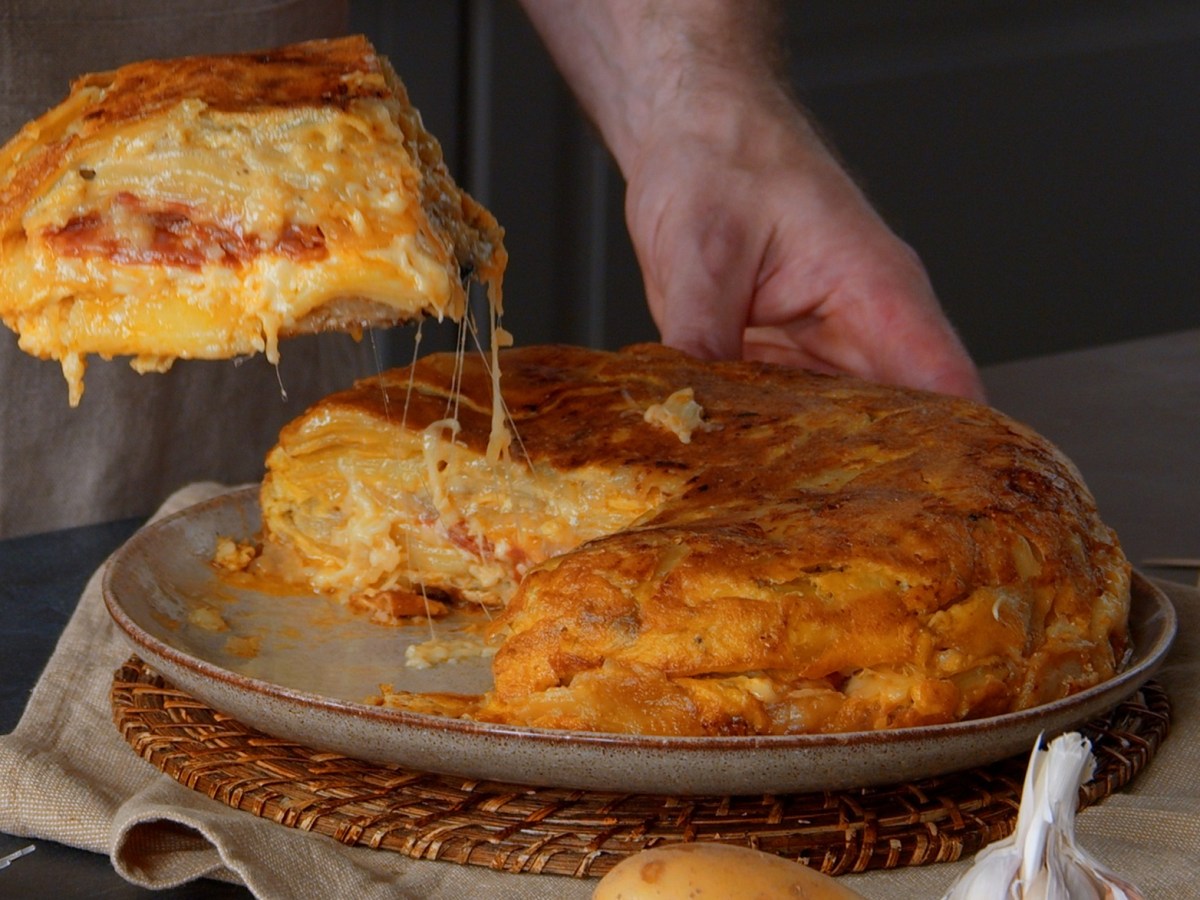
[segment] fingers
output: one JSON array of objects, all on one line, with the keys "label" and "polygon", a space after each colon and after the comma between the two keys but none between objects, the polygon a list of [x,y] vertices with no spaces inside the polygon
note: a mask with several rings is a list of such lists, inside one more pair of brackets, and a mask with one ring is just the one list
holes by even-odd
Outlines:
[{"label": "fingers", "polygon": [[760,250],[752,222],[730,210],[730,204],[717,203],[713,192],[695,188],[703,183],[692,176],[699,170],[702,179],[712,173],[707,169],[689,169],[695,162],[682,156],[660,181],[651,181],[651,188],[679,186],[667,191],[631,189],[627,202],[627,219],[643,274],[648,303],[664,343],[702,359],[736,359],[742,355],[742,332],[746,326],[753,297]]},{"label": "fingers", "polygon": [[897,328],[875,356],[876,362],[869,376],[879,381],[963,397],[983,402],[986,398],[977,370],[959,339],[946,321],[907,322],[905,327]]},{"label": "fingers", "polygon": [[[677,251],[669,274],[662,284],[647,285],[651,309],[655,311],[663,343],[704,359],[738,359],[742,353],[742,336],[752,298],[753,275],[746,261],[758,252],[749,247],[745,233],[732,222],[718,217],[707,222],[693,240],[684,239]],[[671,249],[664,247],[662,253],[672,253]]]},{"label": "fingers", "polygon": [[845,258],[846,267],[833,288],[802,315],[793,315],[797,295],[812,278],[808,274],[785,271],[759,290],[749,328],[744,332],[743,355],[747,358],[803,367],[825,372],[846,372],[871,380],[983,400],[984,394],[978,373],[966,349],[941,310],[925,275],[913,257],[895,259],[882,249],[857,258],[852,254]]},{"label": "fingers", "polygon": [[886,227],[857,187],[797,118],[741,107],[735,126],[691,135],[688,140],[665,139],[647,148],[631,171],[626,202],[627,222],[644,276],[648,302],[664,343],[703,359],[750,358],[832,372],[846,372],[874,380],[982,399],[984,394],[975,367],[941,309],[918,257]]},{"label": "fingers", "polygon": [[984,388],[977,370],[958,337],[946,322],[944,328],[931,329],[928,333],[912,335],[907,344],[908,352],[902,365],[883,371],[881,380],[927,390],[964,397],[981,402],[987,402]]},{"label": "fingers", "polygon": [[[749,358],[829,372],[846,372],[872,380],[984,400],[983,387],[971,358],[941,309],[919,260],[889,232],[881,231],[872,242],[844,241],[820,254],[821,266],[798,265],[802,251],[783,249],[783,265],[764,264],[758,271],[770,274],[758,279],[732,263],[720,273],[696,274],[686,285],[687,294],[669,295],[659,303],[667,314],[662,326],[664,342],[704,358]],[[855,235],[883,225],[857,225]],[[753,251],[768,260],[776,253],[757,249]]]},{"label": "fingers", "polygon": [[870,260],[861,281],[846,280],[834,301],[841,331],[858,344],[866,365],[860,374],[878,381],[984,400],[983,386],[973,361],[943,311],[917,255],[888,232],[886,239],[893,245],[878,250]]}]

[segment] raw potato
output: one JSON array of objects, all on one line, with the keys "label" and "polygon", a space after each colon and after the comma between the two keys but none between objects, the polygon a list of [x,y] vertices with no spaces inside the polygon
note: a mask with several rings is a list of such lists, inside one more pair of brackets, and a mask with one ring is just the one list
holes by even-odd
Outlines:
[{"label": "raw potato", "polygon": [[622,861],[601,879],[593,893],[593,900],[743,900],[863,900],[862,895],[809,867],[771,854],[733,845],[689,843],[665,846],[642,851]]}]

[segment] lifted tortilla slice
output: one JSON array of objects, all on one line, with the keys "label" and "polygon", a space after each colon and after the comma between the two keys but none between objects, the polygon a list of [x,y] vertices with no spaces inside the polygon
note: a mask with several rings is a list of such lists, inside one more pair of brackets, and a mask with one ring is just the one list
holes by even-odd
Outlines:
[{"label": "lifted tortilla slice", "polygon": [[495,218],[453,183],[436,140],[426,130],[391,67],[362,36],[298,44],[259,53],[142,62],[76,80],[65,102],[29,124],[0,151],[0,315],[28,354],[61,361],[74,406],[82,395],[86,355],[127,356],[138,371],[165,371],[176,358],[220,359],[261,352],[276,362],[280,337],[322,330],[351,331],[432,316],[461,321],[467,307],[464,283],[470,276],[488,284],[497,313],[506,255]]}]

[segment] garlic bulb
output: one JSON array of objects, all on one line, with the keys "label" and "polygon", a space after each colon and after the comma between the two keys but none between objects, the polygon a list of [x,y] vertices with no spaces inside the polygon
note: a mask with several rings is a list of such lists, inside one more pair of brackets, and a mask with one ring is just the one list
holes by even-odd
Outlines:
[{"label": "garlic bulb", "polygon": [[1095,768],[1090,742],[1077,732],[1058,737],[1044,750],[1035,745],[1026,774],[1015,833],[984,848],[977,854],[973,866],[946,893],[942,900],[1144,900],[1140,890],[1108,870],[1075,843],[1075,821],[1079,787],[1091,778]]}]

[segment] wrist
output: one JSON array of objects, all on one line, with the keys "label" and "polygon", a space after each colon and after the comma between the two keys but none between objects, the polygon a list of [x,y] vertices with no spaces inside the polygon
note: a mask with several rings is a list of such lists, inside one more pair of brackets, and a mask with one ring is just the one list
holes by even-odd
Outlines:
[{"label": "wrist", "polygon": [[689,160],[724,181],[749,177],[761,180],[783,172],[793,179],[805,176],[820,183],[843,174],[833,155],[785,86],[777,82],[714,78],[698,84],[659,108],[621,155],[614,153],[628,183],[638,182],[647,171],[662,173],[665,159],[678,166]]},{"label": "wrist", "polygon": [[[623,94],[620,113],[607,125],[599,123],[613,154],[626,176],[643,149],[662,139],[686,140],[692,138],[731,144],[737,142],[744,128],[754,121],[788,118],[800,112],[791,100],[776,61],[776,53],[767,49],[767,38],[748,26],[731,24],[732,32],[722,37],[707,31],[663,28],[652,29],[640,60],[645,69],[631,81],[630,89]],[[720,24],[710,20],[706,28],[718,28]]]},{"label": "wrist", "polygon": [[574,4],[563,0],[522,0],[530,17],[590,118],[596,125],[617,162],[626,175],[642,147],[654,139],[661,123],[670,120],[672,129],[687,125],[691,115],[706,115],[719,97],[738,105],[757,93],[775,91],[782,85],[780,55],[777,40],[777,0],[602,0]]}]

